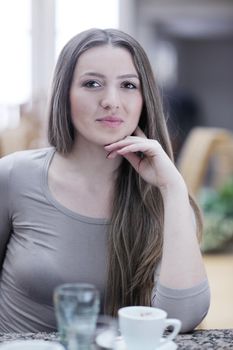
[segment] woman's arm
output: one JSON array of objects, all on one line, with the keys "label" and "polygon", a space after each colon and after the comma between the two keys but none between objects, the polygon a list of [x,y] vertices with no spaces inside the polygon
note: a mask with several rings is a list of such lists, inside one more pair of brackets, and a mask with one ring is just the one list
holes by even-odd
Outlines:
[{"label": "woman's arm", "polygon": [[197,237],[196,232],[196,227],[193,210],[190,205],[188,194],[185,184],[182,178],[175,184],[167,187],[163,187],[161,191],[164,205],[164,241],[161,266],[160,275],[160,283],[165,286],[172,288],[189,288],[198,284],[206,278],[206,275]]},{"label": "woman's arm", "polygon": [[[109,153],[108,158],[113,158],[117,155],[121,155],[126,158],[145,181],[159,188],[163,199],[164,207],[164,240],[159,279],[155,293],[156,297],[155,305],[164,308],[168,313],[170,317],[175,317],[180,318],[183,322],[183,331],[191,330],[200,322],[207,312],[209,305],[210,296],[208,283],[197,237],[197,232],[194,214],[193,210],[190,204],[188,192],[184,181],[181,175],[175,166],[161,146],[156,140],[147,139],[141,130],[138,127],[134,136],[130,136],[113,144],[104,147]],[[143,152],[144,158],[137,157],[137,152]]]},{"label": "woman's arm", "polygon": [[174,289],[166,287],[162,285],[158,282],[153,289],[151,302],[152,306],[160,308],[166,310],[169,318],[175,318],[180,319],[182,323],[181,332],[187,332],[192,331],[195,327],[199,325],[206,315],[208,311],[210,302],[210,291],[207,278],[203,282],[190,288],[180,289]]},{"label": "woman's arm", "polygon": [[13,156],[11,155],[0,159],[0,271],[5,257],[6,247],[10,237],[11,228],[10,207],[10,196],[11,190],[10,186],[11,176],[11,172],[13,165]]},{"label": "woman's arm", "polygon": [[196,234],[196,225],[193,211],[189,203],[189,199],[186,187],[181,180],[180,189],[178,184],[174,189],[167,188],[161,191],[163,199],[165,216],[164,219],[164,242],[159,280],[156,287],[152,301],[152,305],[164,309],[168,312],[168,317],[174,317],[180,319],[182,322],[181,332],[187,332],[193,330],[203,319],[206,315],[208,311],[210,303],[210,292],[208,283]]},{"label": "woman's arm", "polygon": [[[195,221],[192,209],[189,200],[188,192],[184,180],[174,164],[156,140],[147,139],[143,132],[138,127],[135,132],[135,136],[129,136],[122,140],[104,147],[109,153],[108,158],[113,158],[117,155],[121,155],[126,158],[145,181],[153,185],[158,187],[162,195],[164,206],[164,241],[160,274],[160,283],[169,288],[190,288],[202,282],[206,277],[204,266],[197,238]],[[143,152],[144,158],[138,157],[137,152]]]}]

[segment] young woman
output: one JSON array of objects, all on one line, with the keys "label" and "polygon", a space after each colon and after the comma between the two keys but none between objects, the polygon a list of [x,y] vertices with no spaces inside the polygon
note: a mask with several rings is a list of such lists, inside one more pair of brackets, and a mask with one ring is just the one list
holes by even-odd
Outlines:
[{"label": "young woman", "polygon": [[52,297],[55,286],[65,282],[87,282],[95,284],[101,292],[103,310],[116,316],[118,308],[127,305],[151,305],[165,309],[169,316],[181,319],[183,332],[189,331],[199,324],[207,312],[209,305],[209,289],[198,242],[201,229],[201,217],[195,202],[190,198],[184,181],[173,162],[172,153],[158,91],[149,61],[142,47],[130,36],[120,31],[111,29],[105,30],[92,29],[77,35],[68,42],[60,54],[55,70],[49,107],[49,148],[15,153],[0,160],[0,241],[1,274],[0,295],[0,332],[19,331],[52,331],[56,328]]}]

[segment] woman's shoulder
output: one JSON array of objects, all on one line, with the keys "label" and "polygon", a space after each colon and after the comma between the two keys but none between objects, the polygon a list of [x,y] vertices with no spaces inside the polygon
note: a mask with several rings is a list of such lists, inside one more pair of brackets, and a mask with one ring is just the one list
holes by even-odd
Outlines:
[{"label": "woman's shoulder", "polygon": [[36,167],[38,170],[38,167],[43,166],[44,163],[49,156],[51,154],[54,152],[54,148],[50,147],[36,149],[30,150],[18,151],[5,156],[0,159],[0,176],[9,176],[13,173],[19,176],[22,171],[25,175],[25,171]]},{"label": "woman's shoulder", "polygon": [[38,161],[43,161],[50,153],[54,152],[54,148],[50,147],[45,147],[47,148],[43,148],[28,150],[19,151],[6,155],[0,159],[0,167],[3,163],[4,165],[13,163],[16,165],[25,165],[25,163],[26,163],[30,164],[31,162]]}]

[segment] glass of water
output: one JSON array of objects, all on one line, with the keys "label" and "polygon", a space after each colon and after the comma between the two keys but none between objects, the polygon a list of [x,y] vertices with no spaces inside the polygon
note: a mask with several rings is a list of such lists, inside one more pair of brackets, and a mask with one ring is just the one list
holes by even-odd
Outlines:
[{"label": "glass of water", "polygon": [[60,339],[61,343],[69,350],[89,350],[92,348],[92,344],[95,333],[97,318],[98,318],[100,299],[99,292],[94,285],[81,283],[70,283],[68,284],[64,284],[57,287],[54,292],[54,299],[55,311]]}]

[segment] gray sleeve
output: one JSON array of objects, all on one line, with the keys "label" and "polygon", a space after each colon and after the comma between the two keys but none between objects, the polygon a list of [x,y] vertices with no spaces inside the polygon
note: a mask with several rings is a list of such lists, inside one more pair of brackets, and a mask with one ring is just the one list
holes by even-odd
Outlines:
[{"label": "gray sleeve", "polygon": [[182,321],[182,325],[181,332],[183,333],[191,331],[203,320],[207,313],[209,308],[210,302],[210,291],[208,281],[207,279],[201,283],[191,288],[183,289],[176,289],[168,288],[162,285],[158,282],[152,293],[152,306],[160,308],[165,310],[168,314],[168,318],[176,318]]},{"label": "gray sleeve", "polygon": [[11,189],[9,185],[11,176],[11,171],[13,164],[13,156],[11,155],[0,159],[0,270],[1,272],[2,265],[4,260],[6,248],[10,235],[11,229],[11,225],[10,204],[10,195]]}]

